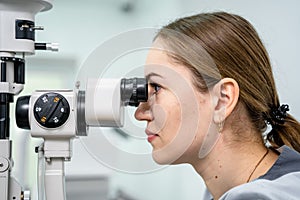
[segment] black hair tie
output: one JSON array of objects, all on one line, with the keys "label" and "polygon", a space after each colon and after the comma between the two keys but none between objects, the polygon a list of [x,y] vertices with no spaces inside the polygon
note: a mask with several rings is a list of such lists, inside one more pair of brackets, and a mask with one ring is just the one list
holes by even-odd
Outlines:
[{"label": "black hair tie", "polygon": [[285,123],[285,120],[287,116],[287,111],[291,110],[289,109],[289,105],[285,104],[282,104],[281,106],[275,109],[272,109],[270,114],[271,116],[271,118],[267,119],[267,121],[273,128],[279,125],[281,125]]}]

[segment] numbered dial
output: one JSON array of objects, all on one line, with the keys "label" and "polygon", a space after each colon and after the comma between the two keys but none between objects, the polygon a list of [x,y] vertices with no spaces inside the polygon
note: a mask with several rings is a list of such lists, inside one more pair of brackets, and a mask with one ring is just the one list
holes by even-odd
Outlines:
[{"label": "numbered dial", "polygon": [[69,116],[70,112],[70,107],[67,100],[61,95],[56,93],[46,93],[38,98],[34,105],[34,116],[38,123],[43,126],[49,128],[56,128],[64,124],[67,120]]}]

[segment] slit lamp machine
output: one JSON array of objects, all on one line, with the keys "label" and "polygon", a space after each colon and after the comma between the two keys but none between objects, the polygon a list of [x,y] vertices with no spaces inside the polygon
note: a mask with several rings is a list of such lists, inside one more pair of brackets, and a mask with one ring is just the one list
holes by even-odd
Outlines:
[{"label": "slit lamp machine", "polygon": [[[123,110],[125,106],[136,106],[141,102],[147,101],[147,81],[143,78],[124,78],[122,79],[106,79],[90,80],[87,82],[85,91],[67,90],[39,90],[34,92],[29,96],[22,96],[17,99],[15,105],[15,110],[16,123],[19,128],[30,130],[31,136],[45,139],[43,145],[36,150],[42,153],[45,160],[44,180],[45,200],[66,200],[64,173],[64,162],[70,160],[72,156],[72,139],[76,136],[86,136],[88,126],[115,127],[121,127],[123,124]],[[35,54],[35,50],[45,50],[58,51],[58,45],[54,43],[39,43],[35,42],[35,32],[38,30],[43,30],[43,27],[35,25],[35,15],[40,12],[52,9],[52,0],[0,0],[0,60],[1,64],[0,71],[0,200],[30,200],[30,191],[25,189],[20,185],[15,177],[11,177],[12,161],[11,151],[13,143],[10,139],[10,106],[14,101],[14,96],[20,94],[23,89],[25,82],[25,57]]]}]

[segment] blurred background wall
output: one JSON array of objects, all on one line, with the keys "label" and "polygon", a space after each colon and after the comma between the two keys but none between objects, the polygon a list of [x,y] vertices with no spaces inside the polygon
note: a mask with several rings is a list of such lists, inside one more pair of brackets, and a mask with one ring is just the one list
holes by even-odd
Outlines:
[{"label": "blurred background wall", "polygon": [[[36,24],[45,26],[45,30],[37,32],[36,40],[46,42],[50,41],[60,43],[60,49],[58,53],[44,52],[37,52],[35,56],[27,57],[26,62],[26,80],[25,91],[20,95],[26,95],[37,89],[56,89],[69,88],[73,89],[79,72],[86,61],[98,46],[124,32],[145,28],[157,28],[177,18],[201,12],[214,11],[226,11],[241,15],[247,19],[254,25],[261,37],[270,55],[279,92],[281,102],[290,104],[291,112],[299,121],[300,117],[300,96],[298,87],[300,70],[298,62],[300,42],[299,38],[300,32],[300,2],[296,0],[251,0],[150,0],[93,0],[77,1],[55,0],[52,10],[36,15]],[[123,191],[122,195],[128,195],[134,199],[145,200],[179,200],[188,199],[192,200],[201,199],[205,188],[201,179],[190,166],[185,165],[164,167],[149,173],[129,173],[107,165],[99,161],[97,153],[102,153],[121,162],[129,162],[133,166],[142,164],[134,160],[127,160],[116,152],[111,152],[104,142],[104,136],[129,151],[138,152],[151,152],[150,145],[146,142],[146,138],[135,140],[113,129],[100,130],[105,134],[90,133],[90,140],[99,141],[98,146],[88,149],[89,140],[75,139],[73,151],[74,155],[72,161],[66,164],[66,169],[68,200],[87,199],[86,200],[116,198]],[[37,156],[34,152],[34,147],[41,143],[41,139],[32,139],[29,132],[17,129],[14,123],[14,116],[11,116],[12,120],[13,157],[15,165],[13,173],[23,184],[33,191],[33,199],[37,199],[36,192],[36,170]],[[133,56],[126,61],[126,65],[137,62]],[[99,55],[99,63],[105,58]],[[144,53],[138,59],[144,60]],[[119,43],[120,47],[125,44]],[[139,125],[141,130],[143,125]]]}]

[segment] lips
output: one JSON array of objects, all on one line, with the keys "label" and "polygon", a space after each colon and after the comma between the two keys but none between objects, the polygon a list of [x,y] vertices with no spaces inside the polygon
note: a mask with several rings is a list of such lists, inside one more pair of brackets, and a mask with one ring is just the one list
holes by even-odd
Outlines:
[{"label": "lips", "polygon": [[146,131],[145,131],[148,137],[147,139],[150,144],[155,138],[159,137],[159,135],[151,132],[152,131],[150,131],[146,129]]}]

